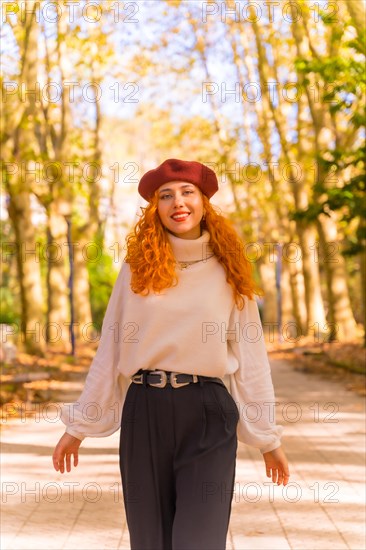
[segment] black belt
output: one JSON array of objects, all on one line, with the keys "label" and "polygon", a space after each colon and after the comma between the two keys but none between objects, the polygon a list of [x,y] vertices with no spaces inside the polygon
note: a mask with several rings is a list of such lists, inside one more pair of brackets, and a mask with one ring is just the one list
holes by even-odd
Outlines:
[{"label": "black belt", "polygon": [[157,387],[162,388],[169,384],[174,388],[185,386],[191,383],[206,382],[215,382],[224,385],[223,381],[219,378],[209,377],[200,375],[196,375],[174,372],[169,372],[161,370],[141,370],[131,377],[131,381],[136,384],[146,384]]}]

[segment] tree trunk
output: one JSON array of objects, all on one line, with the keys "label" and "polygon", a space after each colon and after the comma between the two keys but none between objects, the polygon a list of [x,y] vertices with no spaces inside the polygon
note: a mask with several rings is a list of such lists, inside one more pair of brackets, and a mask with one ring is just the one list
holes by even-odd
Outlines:
[{"label": "tree trunk", "polygon": [[17,263],[20,287],[21,303],[21,326],[22,340],[28,353],[33,353],[42,354],[45,348],[44,341],[42,303],[42,289],[40,271],[40,251],[36,247],[36,240],[34,228],[31,218],[32,213],[30,203],[30,195],[24,190],[14,195],[9,193],[10,199],[8,209],[10,218],[12,222],[18,244],[17,257]]},{"label": "tree trunk", "polygon": [[48,252],[48,300],[47,329],[47,340],[49,344],[54,345],[61,350],[68,351],[69,347],[69,330],[67,324],[70,320],[69,291],[67,282],[68,276],[67,224],[60,200],[55,199],[50,205],[49,210],[48,227],[49,239],[50,239]]},{"label": "tree trunk", "polygon": [[[307,314],[304,279],[303,258],[302,250],[298,242],[296,242],[294,233],[290,228],[289,241],[283,248],[282,255],[282,268],[284,280],[281,284],[281,290],[283,298],[283,302],[282,315],[284,323],[290,322],[294,322],[293,333],[294,338],[307,334]],[[293,306],[290,308],[290,301]]]},{"label": "tree trunk", "polygon": [[289,275],[289,281],[291,292],[293,308],[292,312],[298,329],[298,332],[305,335],[307,331],[307,315],[305,293],[304,274],[304,270],[302,266],[302,260],[301,258],[297,261],[288,261]]},{"label": "tree trunk", "polygon": [[277,322],[278,318],[277,311],[277,296],[275,272],[275,264],[268,254],[263,254],[259,262],[259,271],[265,296],[265,308],[262,314],[262,319],[264,323],[266,323],[271,327],[277,327]]},{"label": "tree trunk", "polygon": [[337,237],[337,232],[336,221],[331,217],[321,214],[318,218],[318,230],[320,242],[320,260],[324,266],[326,275],[329,305],[329,314],[328,323],[330,327],[329,337],[329,341],[341,341],[354,340],[357,333],[357,325],[352,311],[346,279],[347,277],[345,261],[340,251],[340,243]]},{"label": "tree trunk", "polygon": [[[88,252],[86,245],[90,242],[84,239],[78,239],[78,245],[74,247],[74,294],[75,328],[75,333],[78,340],[83,340],[85,332],[92,321],[92,316],[90,300],[90,295],[89,278],[86,259],[86,255]],[[92,250],[94,253],[94,248]]]},{"label": "tree trunk", "polygon": [[[70,128],[71,117],[68,94],[62,86],[57,124],[53,122],[46,116],[46,130],[49,137],[48,142],[52,144],[52,152],[44,151],[46,157],[55,159],[63,166],[61,178],[56,179],[56,183],[51,183],[49,192],[51,199],[47,206],[48,220],[48,233],[53,254],[49,257],[47,278],[48,284],[48,342],[63,351],[68,351],[70,347],[70,335],[69,330],[70,316],[70,290],[68,284],[69,267],[68,233],[67,219],[71,219],[71,206],[72,196],[71,183],[64,168],[64,162],[69,159],[70,144],[67,138]],[[67,62],[67,53],[64,38],[69,29],[67,17],[63,15],[57,22],[57,30],[55,54],[62,81],[67,80],[68,76],[64,70],[64,66]]]},{"label": "tree trunk", "polygon": [[[6,115],[6,126],[3,137],[4,145],[1,152],[7,161],[12,161],[18,171],[12,175],[5,170],[5,186],[9,197],[8,210],[18,244],[17,255],[17,263],[21,300],[21,325],[22,341],[27,352],[32,353],[42,354],[45,348],[44,343],[42,293],[39,252],[36,248],[36,232],[33,225],[30,195],[31,191],[31,175],[25,176],[23,170],[31,167],[28,159],[34,159],[36,155],[33,137],[34,133],[33,126],[37,125],[35,98],[33,94],[27,94],[25,101],[13,98],[9,104],[4,105],[4,109],[12,109]],[[19,30],[20,46],[19,50],[20,60],[20,74],[15,77],[27,90],[34,89],[34,85],[37,80],[37,61],[38,31],[34,15],[36,8],[36,0],[30,0],[27,4],[27,9],[24,24]]]}]

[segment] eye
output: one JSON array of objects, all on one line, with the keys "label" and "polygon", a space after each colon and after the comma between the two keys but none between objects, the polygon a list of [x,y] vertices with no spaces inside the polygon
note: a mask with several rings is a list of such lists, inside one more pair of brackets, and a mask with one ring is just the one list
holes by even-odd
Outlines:
[{"label": "eye", "polygon": [[192,194],[193,194],[193,191],[191,190],[186,190],[185,192],[184,190],[184,195],[185,193]]},{"label": "eye", "polygon": [[169,194],[164,194],[160,196],[160,199],[164,199],[163,200],[169,197],[171,197],[171,195]]}]

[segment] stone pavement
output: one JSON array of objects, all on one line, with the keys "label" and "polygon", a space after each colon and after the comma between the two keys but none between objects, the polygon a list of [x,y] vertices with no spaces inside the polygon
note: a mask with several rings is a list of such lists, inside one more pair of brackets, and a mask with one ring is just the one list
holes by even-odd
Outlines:
[{"label": "stone pavement", "polygon": [[[345,549],[360,550],[366,547],[364,524],[365,511],[364,464],[364,399],[345,389],[340,383],[295,371],[283,361],[270,358],[274,383],[279,404],[277,408],[278,422],[286,426],[283,442],[290,464],[291,472],[290,484],[286,488],[275,486],[266,478],[262,458],[258,450],[239,444],[235,487],[227,550],[341,550]],[[59,420],[59,407],[55,404],[40,409],[34,417],[13,418],[10,411],[2,430],[2,538],[1,549],[6,550],[39,549],[76,550],[129,549],[129,539],[124,512],[118,463],[118,432],[107,438],[87,438],[81,446],[79,466],[70,473],[62,475],[54,471],[51,458],[54,447],[65,428]]]}]

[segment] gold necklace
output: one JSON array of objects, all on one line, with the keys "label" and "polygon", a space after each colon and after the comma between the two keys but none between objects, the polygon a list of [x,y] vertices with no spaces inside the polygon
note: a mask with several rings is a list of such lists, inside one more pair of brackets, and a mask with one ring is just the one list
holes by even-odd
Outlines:
[{"label": "gold necklace", "polygon": [[212,254],[206,258],[204,258],[200,260],[195,260],[184,262],[180,261],[176,262],[179,264],[180,269],[185,269],[194,264],[200,262],[205,261],[214,256],[214,254]]}]

